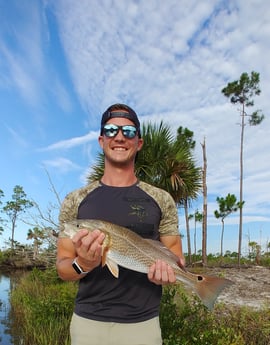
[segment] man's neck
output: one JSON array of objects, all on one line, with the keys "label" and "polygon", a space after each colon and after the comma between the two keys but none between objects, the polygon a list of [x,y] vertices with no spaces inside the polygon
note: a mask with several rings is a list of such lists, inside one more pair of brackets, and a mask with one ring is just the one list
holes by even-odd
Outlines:
[{"label": "man's neck", "polygon": [[101,182],[105,184],[110,186],[121,187],[130,186],[136,183],[137,179],[133,169],[131,170],[122,169],[118,168],[112,169],[107,169],[105,168],[103,177],[101,178]]}]

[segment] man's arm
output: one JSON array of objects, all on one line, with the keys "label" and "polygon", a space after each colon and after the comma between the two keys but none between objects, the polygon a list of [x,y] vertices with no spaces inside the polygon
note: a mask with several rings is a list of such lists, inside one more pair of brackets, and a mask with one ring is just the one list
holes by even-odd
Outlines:
[{"label": "man's arm", "polygon": [[[150,268],[148,274],[148,279],[152,282],[159,285],[163,285],[173,283],[175,283],[176,279],[174,272],[171,266],[161,260],[157,260]],[[182,243],[180,235],[173,235],[171,236],[167,235],[161,237],[161,242],[170,250],[179,257],[180,265],[184,267],[185,263],[185,259],[182,250]]]},{"label": "man's arm", "polygon": [[185,266],[185,260],[184,255],[182,249],[182,241],[180,235],[176,235],[170,236],[166,235],[168,236],[162,236],[160,240],[161,240],[162,243],[176,255],[179,257],[179,260],[182,266]]}]

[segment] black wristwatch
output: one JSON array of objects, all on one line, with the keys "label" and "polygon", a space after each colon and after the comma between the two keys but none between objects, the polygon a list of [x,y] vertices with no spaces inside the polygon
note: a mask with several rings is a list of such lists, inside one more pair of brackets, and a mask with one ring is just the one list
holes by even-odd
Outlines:
[{"label": "black wristwatch", "polygon": [[86,274],[90,272],[88,271],[83,271],[82,269],[77,262],[77,258],[75,258],[72,263],[72,266],[77,273],[80,274]]}]

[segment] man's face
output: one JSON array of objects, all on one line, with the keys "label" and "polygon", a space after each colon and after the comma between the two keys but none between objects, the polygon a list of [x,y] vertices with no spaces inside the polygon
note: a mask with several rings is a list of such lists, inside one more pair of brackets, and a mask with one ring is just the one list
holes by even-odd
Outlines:
[{"label": "man's face", "polygon": [[[99,136],[99,143],[105,155],[105,159],[115,164],[125,165],[127,164],[134,163],[135,157],[138,151],[140,151],[143,145],[143,140],[136,135],[135,137],[131,139],[127,138],[123,135],[122,130],[119,130],[115,137],[108,137],[103,134],[102,136]],[[130,120],[124,117],[118,118],[112,118],[107,121],[106,124],[112,124],[118,126],[124,126],[129,125],[134,126],[134,123]]]}]

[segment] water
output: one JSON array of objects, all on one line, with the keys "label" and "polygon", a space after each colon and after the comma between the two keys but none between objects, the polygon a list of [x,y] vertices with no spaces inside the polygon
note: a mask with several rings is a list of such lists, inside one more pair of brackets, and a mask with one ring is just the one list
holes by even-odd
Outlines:
[{"label": "water", "polygon": [[8,333],[8,327],[7,323],[9,315],[10,306],[9,299],[9,294],[11,286],[11,283],[10,276],[2,273],[0,273],[0,344],[7,345],[11,345],[13,344],[11,335],[9,334]]}]

